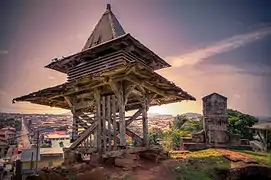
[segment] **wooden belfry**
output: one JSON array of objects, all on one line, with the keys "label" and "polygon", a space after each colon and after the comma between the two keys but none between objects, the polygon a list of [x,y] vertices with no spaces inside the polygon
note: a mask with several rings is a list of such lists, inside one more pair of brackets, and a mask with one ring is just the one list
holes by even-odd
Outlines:
[{"label": "wooden belfry", "polygon": [[[20,101],[27,101],[32,103],[61,108],[70,109],[73,115],[73,133],[72,138],[73,142],[69,149],[84,153],[91,152],[97,152],[104,154],[114,151],[126,148],[126,135],[130,136],[136,143],[140,147],[147,147],[149,142],[148,137],[148,123],[147,112],[150,106],[160,105],[187,100],[195,100],[195,98],[171,82],[159,75],[154,71],[163,68],[170,67],[170,65],[130,35],[125,32],[112,12],[110,5],[108,5],[104,13],[87,41],[81,52],[61,59],[55,59],[45,67],[67,74],[68,78],[67,82],[63,84],[45,89],[14,99],[13,102]],[[128,127],[134,120],[142,119],[143,135],[139,135],[130,130]],[[78,126],[85,128],[84,133],[78,134]],[[132,116],[126,116],[128,111],[134,112]]]}]

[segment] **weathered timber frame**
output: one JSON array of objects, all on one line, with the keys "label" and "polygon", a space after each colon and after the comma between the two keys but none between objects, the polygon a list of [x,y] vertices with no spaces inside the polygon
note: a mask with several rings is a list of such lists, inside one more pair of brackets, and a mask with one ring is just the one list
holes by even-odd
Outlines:
[{"label": "weathered timber frame", "polygon": [[[70,149],[84,150],[84,152],[91,152],[96,151],[102,154],[115,150],[126,147],[126,135],[130,136],[135,141],[142,146],[148,147],[149,143],[148,136],[148,122],[147,113],[151,99],[156,96],[151,94],[143,87],[139,87],[142,97],[137,97],[141,103],[141,108],[136,111],[133,115],[126,120],[125,115],[125,107],[129,98],[136,86],[133,82],[128,81],[124,79],[121,81],[115,81],[108,79],[107,83],[114,93],[111,95],[102,95],[101,88],[94,89],[92,105],[96,106],[94,107],[93,112],[95,119],[92,118],[86,115],[82,112],[78,110],[82,103],[75,103],[76,101],[74,97],[65,97],[65,99],[70,106],[74,118],[73,125],[73,143],[70,147]],[[143,130],[143,138],[142,138],[127,127],[141,115],[142,116]],[[78,127],[83,126],[86,130],[78,137]]]},{"label": "weathered timber frame", "polygon": [[[13,99],[13,102],[20,101],[27,101],[32,103],[71,110],[73,115],[72,132],[72,144],[68,149],[72,151],[79,151],[83,153],[93,152],[97,152],[105,157],[116,155],[126,152],[136,152],[144,150],[149,147],[148,130],[148,121],[147,112],[150,106],[154,106],[187,100],[195,100],[195,98],[183,90],[154,71],[171,66],[169,64],[129,34],[125,34],[125,32],[115,17],[109,5],[87,41],[82,51],[73,55],[59,59],[55,58],[46,68],[48,68],[67,74],[67,82],[57,86],[45,89],[17,98]],[[129,125],[136,120],[142,120],[142,131],[141,135],[135,133]],[[127,149],[126,139],[127,135],[131,137],[139,147]],[[126,116],[130,111],[135,111],[131,117]],[[85,132],[79,133],[78,128],[84,128]]]},{"label": "weathered timber frame", "polygon": [[[148,123],[147,112],[150,106],[176,102],[184,100],[195,100],[192,96],[156,73],[145,68],[138,64],[134,64],[129,66],[122,66],[112,71],[106,71],[96,76],[86,77],[74,82],[70,82],[56,87],[43,90],[16,99],[13,101],[28,101],[33,103],[49,105],[55,107],[64,107],[71,110],[73,117],[73,127],[72,144],[69,149],[79,151],[83,153],[90,152],[98,152],[104,155],[109,152],[119,150],[127,147],[126,142],[126,136],[130,136],[140,147],[148,147],[149,143],[148,136]],[[142,128],[143,132],[142,137],[131,130],[128,126],[135,120],[142,120]],[[126,117],[126,112],[131,110],[136,111],[131,117]],[[78,134],[78,127],[82,127],[86,130],[82,133]]]}]

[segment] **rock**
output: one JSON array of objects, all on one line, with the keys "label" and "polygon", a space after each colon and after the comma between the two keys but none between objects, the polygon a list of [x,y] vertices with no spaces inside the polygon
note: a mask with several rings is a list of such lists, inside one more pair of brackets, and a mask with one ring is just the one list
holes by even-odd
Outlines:
[{"label": "rock", "polygon": [[142,153],[139,155],[143,158],[151,161],[157,163],[159,159],[159,155],[157,154],[146,152]]},{"label": "rock", "polygon": [[136,154],[125,154],[124,157],[130,159],[138,160],[139,158],[140,157]]},{"label": "rock", "polygon": [[228,169],[216,169],[215,172],[215,179],[220,180],[228,179],[233,180],[250,179],[269,180],[271,179],[271,167],[266,166],[252,165],[247,165],[245,166]]},{"label": "rock", "polygon": [[89,165],[93,166],[97,166],[96,167],[100,165],[101,163],[101,159],[99,154],[92,154],[90,157]]},{"label": "rock", "polygon": [[135,156],[131,155],[126,155],[125,157],[119,158],[115,158],[115,165],[121,167],[122,167],[126,169],[131,169],[137,167],[138,167],[138,158],[135,154]]},{"label": "rock", "polygon": [[78,173],[76,176],[76,180],[103,180],[105,175],[104,170],[105,169],[101,167],[97,167],[99,168],[96,168],[90,171],[88,171],[84,173]]}]

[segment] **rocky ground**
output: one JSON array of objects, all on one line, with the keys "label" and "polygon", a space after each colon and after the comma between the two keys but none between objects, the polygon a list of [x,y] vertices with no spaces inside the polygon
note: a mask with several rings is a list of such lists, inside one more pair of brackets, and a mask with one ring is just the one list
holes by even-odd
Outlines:
[{"label": "rocky ground", "polygon": [[169,180],[173,179],[184,180],[195,180],[199,179],[204,180],[218,179],[216,180],[229,179],[233,180],[244,179],[259,177],[264,180],[267,178],[271,179],[271,169],[268,165],[267,156],[261,158],[267,161],[259,161],[260,157],[254,156],[248,153],[239,152],[221,149],[208,149],[210,150],[205,150],[193,152],[183,151],[176,151],[171,153],[171,158],[166,159],[165,156],[168,155],[164,152],[146,152],[139,154],[127,154],[116,159],[108,159],[99,167],[94,167],[85,163],[77,164],[44,170],[40,172],[40,177],[35,177],[35,179],[47,180],[69,180],[73,179],[84,180],[101,180],[105,179],[112,180],[162,180],[166,179]]}]

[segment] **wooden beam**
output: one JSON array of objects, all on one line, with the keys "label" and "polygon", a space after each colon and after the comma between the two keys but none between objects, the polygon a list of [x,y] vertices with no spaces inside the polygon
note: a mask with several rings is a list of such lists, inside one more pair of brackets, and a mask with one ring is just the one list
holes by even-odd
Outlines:
[{"label": "wooden beam", "polygon": [[117,102],[118,100],[119,114],[119,123],[120,139],[120,146],[126,146],[125,129],[126,131],[125,120],[125,107],[124,96],[125,96],[124,92],[124,88],[122,83],[120,83],[119,86],[118,96],[116,97],[118,97]]},{"label": "wooden beam", "polygon": [[143,96],[142,107],[143,111],[142,112],[143,133],[143,137],[144,145],[147,146],[149,145],[148,130],[148,119],[147,115],[148,105],[147,99],[148,100],[146,96],[144,98]]},{"label": "wooden beam", "polygon": [[164,91],[161,90],[155,87],[147,82],[144,82],[132,77],[126,77],[127,80],[134,83],[139,86],[141,86],[147,89],[160,95],[164,97],[166,97],[167,96]]},{"label": "wooden beam", "polygon": [[75,111],[78,110],[86,108],[94,105],[94,100],[90,100],[92,101],[85,101],[75,104],[74,109]]},{"label": "wooden beam", "polygon": [[76,115],[80,117],[84,120],[90,123],[93,123],[95,120],[82,112],[83,111],[78,111],[80,112],[75,112]]},{"label": "wooden beam", "polygon": [[119,123],[120,141],[120,146],[126,146],[125,131],[125,102],[124,98],[125,96],[124,91],[123,82],[117,83],[109,79],[108,82],[112,90],[115,94],[117,98],[119,114]]},{"label": "wooden beam", "polygon": [[114,150],[117,150],[117,131],[116,116],[116,102],[115,95],[113,95],[112,98],[112,112],[113,126],[113,130]]},{"label": "wooden beam", "polygon": [[90,92],[85,93],[77,95],[76,94],[76,98],[80,99],[91,98],[89,97],[93,98],[93,92],[92,91]]},{"label": "wooden beam", "polygon": [[141,145],[143,145],[143,139],[141,138],[136,134],[130,130],[131,129],[126,128],[126,134],[131,137],[131,138],[137,142]]},{"label": "wooden beam", "polygon": [[106,117],[108,125],[108,130],[110,135],[108,137],[110,138],[108,139],[109,145],[108,150],[110,151],[112,150],[111,143],[112,138],[110,137],[112,137],[111,134],[111,96],[107,96],[106,102],[108,103],[106,103],[107,109],[106,107],[107,111]]},{"label": "wooden beam", "polygon": [[124,100],[124,104],[126,105],[128,101],[129,96],[135,88],[137,86],[135,84],[131,84],[129,85],[125,88],[124,95],[125,93]]},{"label": "wooden beam", "polygon": [[138,110],[127,120],[126,119],[125,125],[126,127],[130,125],[137,117],[141,115],[143,109],[142,108]]},{"label": "wooden beam", "polygon": [[[93,77],[90,81],[89,79],[89,83],[85,83],[87,84],[79,87],[78,84],[79,83],[70,83],[65,86],[66,87],[64,92],[58,94],[54,96],[50,97],[50,99],[54,99],[55,98],[67,96],[78,93],[80,92],[89,90],[90,91],[105,85],[108,83],[104,82],[104,79],[110,77],[110,76],[112,77],[109,73],[104,73],[100,75],[102,76],[97,77]],[[121,74],[113,77],[112,79],[114,82],[122,81],[123,79],[123,74]]]},{"label": "wooden beam", "polygon": [[83,142],[97,127],[98,123],[99,122],[96,122],[92,124],[88,129],[84,131],[82,135],[77,139],[76,140],[76,141],[72,143],[72,145],[68,148],[70,149],[74,149],[80,145],[82,141]]},{"label": "wooden beam", "polygon": [[134,93],[136,95],[141,97],[142,96],[144,95],[139,91],[135,89],[134,89],[132,93]]},{"label": "wooden beam", "polygon": [[127,71],[126,72],[125,74],[126,76],[135,71],[135,66],[133,66]]},{"label": "wooden beam", "polygon": [[119,91],[118,87],[119,89],[118,84],[119,83],[112,81],[114,80],[110,79],[107,81],[109,85],[111,88],[111,89],[114,93],[118,100],[120,97],[119,96],[119,92],[117,91]]},{"label": "wooden beam", "polygon": [[102,124],[101,117],[101,100],[100,91],[97,89],[96,88],[94,92],[94,96],[96,103],[96,120],[98,124],[97,135],[97,148],[99,153],[102,153],[101,144],[101,133],[102,129],[101,124],[102,126],[101,122]]},{"label": "wooden beam", "polygon": [[106,101],[105,103],[106,97],[104,96],[102,96],[102,129],[103,145],[103,152],[105,153],[107,149],[107,143],[106,128],[107,130],[106,125]]},{"label": "wooden beam", "polygon": [[66,101],[70,108],[73,108],[73,103],[71,98],[66,96],[64,96],[65,101]]}]

